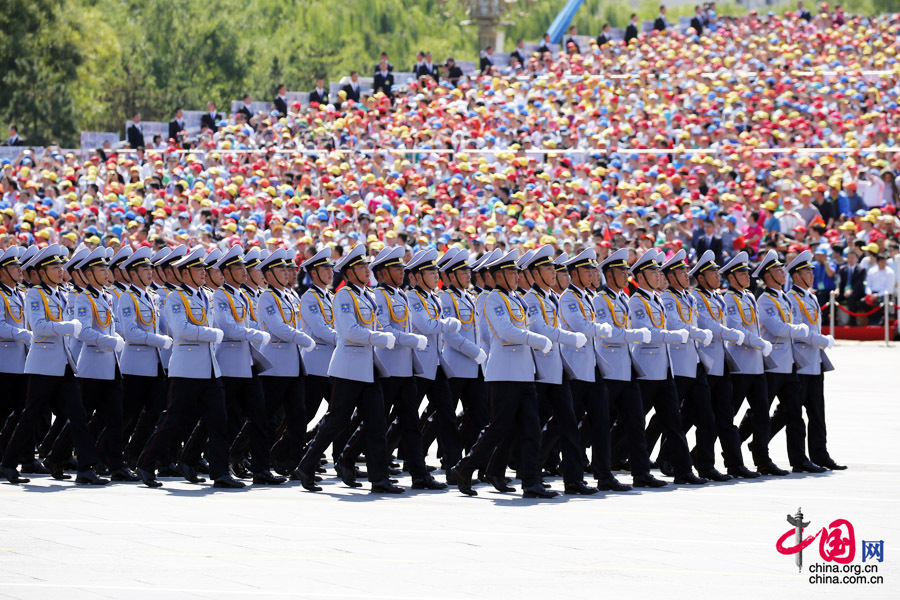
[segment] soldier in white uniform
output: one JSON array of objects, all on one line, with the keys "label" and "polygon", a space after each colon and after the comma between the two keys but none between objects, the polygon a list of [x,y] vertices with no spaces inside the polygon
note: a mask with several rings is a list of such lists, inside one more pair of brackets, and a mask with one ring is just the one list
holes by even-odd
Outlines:
[{"label": "soldier in white uniform", "polygon": [[427,337],[426,347],[420,351],[417,346],[413,353],[413,363],[417,391],[420,402],[426,395],[428,399],[428,412],[432,414],[444,465],[448,468],[455,464],[461,456],[461,449],[454,402],[451,396],[447,372],[441,358],[440,350],[443,334],[457,332],[461,329],[461,322],[453,317],[442,318],[442,311],[439,298],[434,293],[439,279],[436,250],[431,249],[418,252],[406,267],[413,288],[407,294],[411,332]]},{"label": "soldier in white uniform", "polygon": [[481,348],[476,316],[476,298],[468,290],[472,275],[468,250],[458,250],[450,258],[444,257],[441,271],[447,282],[440,296],[444,318],[456,318],[461,324],[460,331],[442,334],[441,362],[450,370],[449,382],[453,406],[460,400],[464,410],[460,430],[460,440],[464,450],[469,450],[480,432],[487,424],[487,386],[484,381],[482,369],[487,357],[486,351]]},{"label": "soldier in white uniform", "polygon": [[552,348],[552,342],[546,337],[527,330],[527,308],[515,291],[518,287],[517,252],[513,250],[488,264],[498,288],[489,293],[485,303],[485,322],[491,331],[491,346],[485,371],[491,409],[491,421],[471,450],[452,470],[459,490],[466,495],[478,495],[472,487],[472,475],[476,468],[486,463],[490,455],[505,437],[517,432],[519,436],[519,450],[518,471],[522,481],[523,496],[527,498],[555,498],[559,493],[543,488],[540,477],[540,425],[534,381],[535,365],[532,350],[548,353]]},{"label": "soldier in white uniform", "polygon": [[[772,344],[773,350],[765,362],[769,407],[777,396],[785,418],[788,455],[793,472],[821,473],[828,470],[809,460],[806,455],[805,426],[802,416],[802,407],[797,369],[807,364],[797,362],[804,360],[805,356],[794,352],[794,339],[802,340],[809,337],[809,327],[805,324],[793,324],[791,303],[783,289],[786,282],[786,274],[776,252],[771,249],[758,266],[754,276],[762,280],[767,289],[758,298],[760,329],[762,337]],[[748,422],[753,416],[748,416]]]},{"label": "soldier in white uniform", "polygon": [[630,349],[631,345],[650,340],[650,330],[643,328],[634,329],[630,327],[628,299],[624,291],[628,284],[628,250],[622,249],[609,255],[599,265],[606,283],[593,300],[596,322],[608,324],[613,334],[597,343],[596,358],[609,396],[610,407],[615,406],[615,423],[611,436],[613,443],[613,458],[625,454],[625,437],[628,445],[629,465],[635,487],[662,487],[668,484],[650,473],[650,459],[645,436],[644,421],[645,414],[640,389],[635,380],[636,376]]},{"label": "soldier in white uniform", "polygon": [[[27,390],[27,380],[24,372],[27,353],[33,339],[25,319],[24,296],[19,286],[24,279],[19,258],[20,251],[24,252],[24,248],[13,246],[0,254],[0,458],[25,405]],[[25,462],[33,462],[34,453],[32,445],[30,455],[22,458]]]},{"label": "soldier in white uniform", "polygon": [[[789,296],[792,306],[794,322],[809,326],[808,338],[794,340],[794,354],[803,355],[806,365],[798,368],[801,401],[806,410],[808,422],[808,447],[810,460],[816,464],[831,470],[845,470],[846,466],[837,464],[831,457],[827,449],[824,396],[824,373],[834,369],[825,351],[833,347],[835,339],[830,335],[821,335],[822,313],[817,297],[813,291],[813,257],[811,252],[803,251],[795,257],[787,267],[793,286]],[[770,427],[770,436],[774,436],[784,425],[786,419],[780,405],[772,416]]]},{"label": "soldier in white uniform", "polygon": [[689,338],[689,332],[685,330],[671,330],[667,327],[665,310],[656,292],[664,285],[658,260],[662,254],[654,249],[648,249],[630,268],[639,290],[629,299],[629,315],[633,328],[644,328],[650,330],[650,341],[635,344],[631,351],[637,374],[645,411],[651,406],[655,409],[671,448],[669,455],[677,484],[701,485],[709,482],[706,478],[696,476],[692,470],[691,458],[681,421],[676,387],[673,379],[669,345],[676,343],[685,344]]},{"label": "soldier in white uniform", "polygon": [[712,332],[713,340],[711,344],[697,348],[705,368],[712,407],[715,414],[716,433],[720,442],[727,473],[733,477],[752,479],[761,476],[758,472],[749,470],[744,464],[741,452],[741,441],[734,420],[731,379],[726,362],[726,343],[741,344],[745,338],[744,333],[727,326],[725,316],[726,304],[719,290],[721,279],[713,250],[706,250],[689,274],[697,280],[697,288],[692,292],[698,316],[697,325]]},{"label": "soldier in white uniform", "polygon": [[39,284],[28,290],[25,299],[26,318],[34,338],[25,363],[25,372],[29,377],[26,406],[4,453],[0,473],[12,483],[28,483],[27,479],[20,477],[16,468],[19,458],[33,443],[35,428],[44,409],[49,405],[58,419],[68,419],[72,438],[77,451],[78,471],[76,483],[99,485],[106,485],[110,480],[99,478],[93,468],[98,461],[95,442],[88,429],[88,422],[75,376],[76,364],[65,343],[65,336],[77,336],[81,329],[81,322],[74,320],[65,320],[66,306],[59,289],[63,279],[60,247],[54,244],[39,251],[31,260]]},{"label": "soldier in white uniform", "polygon": [[[224,394],[219,366],[215,356],[215,345],[221,342],[224,336],[222,330],[210,327],[208,318],[211,308],[201,288],[206,282],[205,250],[199,245],[174,265],[180,272],[182,283],[181,288],[169,292],[166,301],[167,322],[174,341],[168,372],[171,384],[171,391],[168,405],[138,460],[138,474],[147,487],[160,487],[155,470],[172,439],[185,439],[202,415],[209,439],[206,451],[210,472],[215,487],[230,488],[243,488],[244,484],[233,477],[229,471],[227,429]],[[193,473],[184,472],[187,480],[203,481]]]},{"label": "soldier in white uniform", "polygon": [[787,476],[788,472],[778,467],[771,459],[768,452],[769,424],[768,409],[770,404],[764,372],[763,359],[772,352],[772,344],[760,337],[757,301],[747,289],[750,284],[750,278],[747,252],[740,252],[723,266],[719,273],[725,276],[729,289],[725,296],[726,325],[730,328],[745,334],[740,342],[735,341],[726,345],[725,356],[731,377],[734,414],[738,412],[746,397],[749,404],[748,414],[752,415],[751,423],[754,440],[766,440],[749,446],[759,474],[773,476]]},{"label": "soldier in white uniform", "polygon": [[332,379],[332,393],[328,411],[297,469],[297,473],[304,488],[310,491],[322,490],[314,481],[314,469],[325,450],[348,425],[354,409],[358,410],[365,425],[367,472],[374,493],[403,493],[403,488],[393,485],[388,476],[388,465],[384,405],[380,387],[376,381],[374,347],[393,348],[396,342],[395,335],[380,330],[376,317],[377,306],[368,285],[370,273],[363,245],[356,245],[334,266],[341,274],[345,284],[337,293],[334,300],[334,318],[338,344],[330,362],[328,374]]}]

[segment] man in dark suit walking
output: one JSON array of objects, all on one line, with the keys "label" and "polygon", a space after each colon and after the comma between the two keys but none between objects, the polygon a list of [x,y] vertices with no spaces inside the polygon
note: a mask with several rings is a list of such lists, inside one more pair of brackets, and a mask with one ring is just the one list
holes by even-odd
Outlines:
[{"label": "man in dark suit walking", "polygon": [[138,112],[132,116],[132,125],[128,127],[126,134],[127,140],[131,148],[135,149],[140,148],[144,148],[145,144],[141,122],[141,114]]},{"label": "man in dark suit walking", "polygon": [[278,112],[280,117],[283,117],[287,115],[287,109],[286,86],[282,84],[277,87],[277,94],[273,101],[273,106]]},{"label": "man in dark suit walking", "polygon": [[695,14],[692,18],[690,22],[690,27],[693,28],[698,36],[702,34],[703,28],[703,16],[701,12],[701,8],[699,5],[695,7]]},{"label": "man in dark suit walking", "polygon": [[208,110],[206,114],[202,115],[201,120],[201,130],[208,129],[212,131],[216,131],[218,122],[222,119],[222,115],[216,112],[216,103],[211,101],[207,105]]},{"label": "man in dark suit walking", "polygon": [[329,103],[328,92],[324,87],[324,78],[317,78],[316,83],[316,87],[309,95],[309,103],[317,102],[321,105],[326,105]]},{"label": "man in dark suit walking", "polygon": [[703,234],[697,237],[695,244],[695,248],[697,256],[701,256],[706,250],[711,250],[714,254],[716,264],[722,264],[722,251],[723,247],[722,240],[716,231],[716,227],[714,223],[711,219],[707,219],[704,223],[704,230]]},{"label": "man in dark suit walking", "polygon": [[628,45],[631,40],[637,38],[639,34],[638,19],[636,14],[632,13],[629,24],[626,28],[624,38],[625,44]]},{"label": "man in dark suit walking", "polygon": [[174,119],[168,123],[168,139],[172,139],[179,143],[183,140],[179,140],[179,134],[185,131],[185,124],[183,118],[183,108],[177,107],[174,113]]},{"label": "man in dark suit walking", "polygon": [[665,17],[666,9],[665,5],[660,5],[659,13],[656,19],[655,18],[653,29],[660,32],[664,31],[667,27],[667,22]]}]

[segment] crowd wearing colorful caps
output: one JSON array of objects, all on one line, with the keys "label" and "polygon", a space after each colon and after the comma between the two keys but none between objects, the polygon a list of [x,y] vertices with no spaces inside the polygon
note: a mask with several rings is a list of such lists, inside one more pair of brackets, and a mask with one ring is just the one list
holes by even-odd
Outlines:
[{"label": "crowd wearing colorful caps", "polygon": [[396,88],[392,99],[380,92],[341,104],[290,105],[285,115],[256,114],[247,122],[217,121],[186,148],[179,142],[160,150],[96,151],[81,159],[49,147],[39,159],[28,151],[2,163],[0,246],[122,247],[193,245],[297,250],[298,261],[328,246],[336,259],[359,242],[374,256],[384,247],[405,245],[410,249],[462,247],[477,255],[499,248],[526,251],[542,244],[573,255],[585,248],[686,251],[691,258],[711,247],[722,262],[745,250],[752,260],[770,248],[784,254],[810,249],[816,258],[816,287],[822,301],[835,289],[842,303],[858,315],[877,307],[887,292],[897,297],[900,153],[894,151],[900,135],[898,17],[845,15],[832,20],[788,14],[717,20],[716,28],[697,35],[676,32],[642,33],[628,43],[594,43],[574,53],[537,53],[512,67],[488,66],[483,75],[455,82],[426,77]]}]

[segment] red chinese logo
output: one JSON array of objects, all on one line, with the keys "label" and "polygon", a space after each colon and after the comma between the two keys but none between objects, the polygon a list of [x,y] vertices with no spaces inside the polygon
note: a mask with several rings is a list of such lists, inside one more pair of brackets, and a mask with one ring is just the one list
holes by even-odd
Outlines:
[{"label": "red chinese logo", "polygon": [[819,540],[819,549],[821,558],[827,562],[835,562],[841,564],[850,564],[855,556],[855,534],[852,524],[844,519],[837,519],[814,534],[806,537],[796,545],[786,547],[785,542],[796,533],[795,529],[788,530],[776,541],[776,548],[779,553],[786,555],[797,554],[810,545],[818,536]]}]

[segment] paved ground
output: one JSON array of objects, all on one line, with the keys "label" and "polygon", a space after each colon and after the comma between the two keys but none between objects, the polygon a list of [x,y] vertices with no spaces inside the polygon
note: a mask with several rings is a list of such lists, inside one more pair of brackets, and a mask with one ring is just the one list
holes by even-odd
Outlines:
[{"label": "paved ground", "polygon": [[[728,597],[785,597],[819,591],[849,597],[896,597],[900,587],[900,484],[898,371],[900,346],[843,343],[831,353],[838,370],[826,382],[832,455],[851,467],[841,473],[708,486],[699,490],[670,487],[665,490],[537,502],[482,490],[477,498],[464,498],[457,491],[409,493],[400,498],[376,498],[328,481],[320,494],[305,493],[297,485],[233,492],[168,480],[160,491],[126,484],[91,490],[41,477],[26,486],[0,485],[0,598],[220,598],[245,597],[344,598],[579,598],[630,594],[637,598],[656,592],[672,597],[724,594]],[[798,575],[792,559],[775,552],[775,540],[789,528],[784,516],[802,506],[812,531],[842,517],[855,526],[858,565],[860,539],[885,540],[885,562],[879,565],[884,585],[811,585],[808,571]],[[773,458],[786,467],[783,433],[773,443]],[[805,564],[820,563],[817,541],[804,554]]]}]

